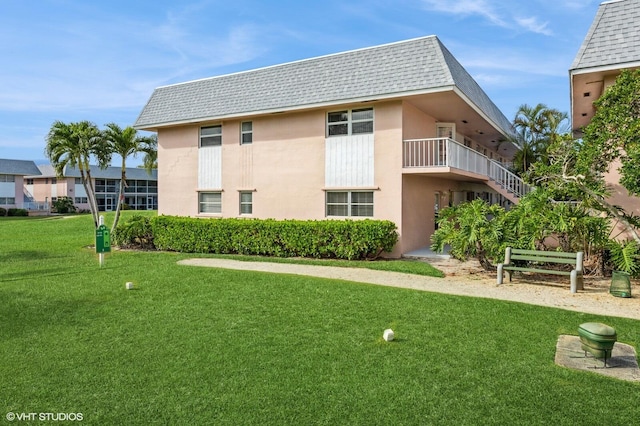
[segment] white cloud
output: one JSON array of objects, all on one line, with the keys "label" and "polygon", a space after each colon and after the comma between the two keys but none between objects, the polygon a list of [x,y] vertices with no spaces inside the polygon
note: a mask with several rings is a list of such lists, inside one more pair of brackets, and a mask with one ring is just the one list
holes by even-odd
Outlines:
[{"label": "white cloud", "polygon": [[548,27],[548,22],[540,23],[536,17],[530,17],[526,18],[516,18],[515,20],[518,25],[528,31],[549,36],[553,35],[553,33]]},{"label": "white cloud", "polygon": [[[515,30],[522,30],[548,36],[554,35],[547,22],[541,22],[539,17],[536,14],[545,12],[545,8],[535,3],[508,2],[493,0],[465,0],[453,2],[446,0],[421,0],[423,5],[428,9],[434,11],[464,17],[476,15],[499,27]],[[578,2],[573,2],[577,4],[566,5],[566,7],[572,9],[576,8]],[[554,6],[558,3],[555,0],[553,3],[545,6]]]},{"label": "white cloud", "polygon": [[422,0],[424,5],[429,9],[439,12],[462,16],[473,15],[478,15],[483,17],[498,26],[506,26],[508,25],[501,17],[490,2],[483,0],[462,0],[453,2],[449,0]]}]

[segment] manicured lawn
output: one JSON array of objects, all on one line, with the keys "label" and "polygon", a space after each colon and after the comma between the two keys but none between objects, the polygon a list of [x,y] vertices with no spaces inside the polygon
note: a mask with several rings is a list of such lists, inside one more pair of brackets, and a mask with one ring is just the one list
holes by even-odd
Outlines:
[{"label": "manicured lawn", "polygon": [[[101,269],[94,251],[86,247],[94,243],[90,216],[0,222],[0,411],[22,413],[83,413],[84,424],[328,424],[571,424],[636,424],[640,385],[557,367],[553,361],[558,334],[576,334],[579,323],[599,320],[615,327],[620,341],[639,347],[640,322],[506,302],[444,295],[315,278],[178,266],[175,261],[189,256],[171,253],[112,252]],[[388,327],[395,329],[397,342],[384,343],[381,332]],[[124,290],[127,280],[135,283],[136,290]]]}]

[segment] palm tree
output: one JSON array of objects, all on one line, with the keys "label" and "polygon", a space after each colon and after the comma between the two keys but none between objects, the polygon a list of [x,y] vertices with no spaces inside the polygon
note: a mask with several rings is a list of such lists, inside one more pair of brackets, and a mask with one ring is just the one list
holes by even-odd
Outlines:
[{"label": "palm tree", "polygon": [[110,157],[101,132],[96,125],[88,121],[73,122],[68,124],[61,121],[55,121],[52,126],[46,138],[45,154],[54,168],[58,177],[63,177],[66,166],[77,167],[81,176],[81,180],[86,192],[96,229],[99,223],[98,210],[95,194],[95,189],[91,176],[90,161],[93,156],[98,162],[99,167],[104,168],[108,165]]},{"label": "palm tree", "polygon": [[142,165],[149,175],[150,175],[153,169],[157,169],[158,165],[157,160],[157,135],[153,135],[146,138],[143,144],[141,151],[144,152],[143,163]]},{"label": "palm tree", "polygon": [[123,129],[118,125],[114,123],[108,123],[103,133],[108,145],[110,154],[118,154],[121,158],[121,175],[118,198],[115,216],[111,231],[114,231],[118,223],[122,204],[124,197],[124,191],[126,184],[126,159],[131,156],[135,157],[138,153],[145,152],[148,156],[149,147],[154,146],[155,138],[143,137],[138,136],[137,132],[133,127],[129,126]]},{"label": "palm tree", "polygon": [[519,107],[513,122],[516,133],[513,142],[519,147],[519,151],[514,158],[514,167],[519,174],[526,172],[532,164],[538,161],[548,162],[547,152],[548,146],[560,136],[568,131],[568,115],[556,109],[550,108],[543,104],[539,103],[534,107],[524,104]]}]

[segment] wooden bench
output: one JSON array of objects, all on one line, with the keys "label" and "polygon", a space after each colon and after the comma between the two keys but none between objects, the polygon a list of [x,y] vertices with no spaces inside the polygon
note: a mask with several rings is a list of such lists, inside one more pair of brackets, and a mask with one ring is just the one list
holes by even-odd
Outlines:
[{"label": "wooden bench", "polygon": [[[571,293],[576,293],[578,289],[583,290],[583,252],[572,253],[549,251],[527,250],[507,247],[505,251],[505,259],[503,263],[498,264],[497,283],[500,286],[503,282],[503,271],[507,271],[511,282],[513,271],[533,272],[560,275],[570,275]],[[545,268],[545,264],[566,264],[575,265],[574,269],[570,271]],[[527,261],[527,266],[519,266],[512,263],[515,261]]]}]

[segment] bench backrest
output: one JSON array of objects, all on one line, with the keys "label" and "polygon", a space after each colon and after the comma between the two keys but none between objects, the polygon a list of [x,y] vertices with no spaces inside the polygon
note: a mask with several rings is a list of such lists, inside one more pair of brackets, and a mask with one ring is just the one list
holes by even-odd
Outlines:
[{"label": "bench backrest", "polygon": [[582,272],[583,268],[583,252],[572,253],[568,252],[544,251],[519,249],[515,248],[507,247],[505,251],[505,264],[510,264],[512,260],[517,260],[534,261],[546,263],[558,263],[575,265],[578,272]]}]

